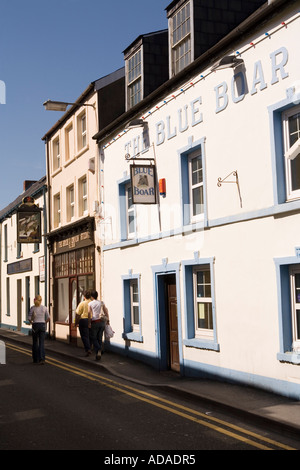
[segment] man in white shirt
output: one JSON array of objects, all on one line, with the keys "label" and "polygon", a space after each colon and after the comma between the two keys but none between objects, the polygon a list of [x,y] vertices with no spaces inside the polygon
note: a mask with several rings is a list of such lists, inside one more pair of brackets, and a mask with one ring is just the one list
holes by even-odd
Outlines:
[{"label": "man in white shirt", "polygon": [[97,291],[91,291],[91,297],[92,301],[88,304],[88,319],[89,327],[91,330],[91,339],[93,343],[96,357],[96,361],[101,359],[101,353],[102,341],[103,333],[105,329],[106,322],[109,322],[108,310],[103,302],[98,300],[98,295]]}]

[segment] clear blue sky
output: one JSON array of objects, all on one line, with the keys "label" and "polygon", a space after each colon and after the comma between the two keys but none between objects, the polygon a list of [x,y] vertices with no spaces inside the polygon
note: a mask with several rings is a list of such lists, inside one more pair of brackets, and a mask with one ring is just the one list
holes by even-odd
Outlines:
[{"label": "clear blue sky", "polygon": [[70,101],[75,101],[91,82],[116,70],[124,65],[123,50],[141,34],[152,32],[167,28],[166,7],[172,0],[12,0],[0,0],[0,80],[6,83],[6,104],[0,104],[0,211],[23,192],[23,180],[37,180],[46,174],[44,141],[40,140],[62,115],[62,113],[45,111],[42,105],[47,99]]}]

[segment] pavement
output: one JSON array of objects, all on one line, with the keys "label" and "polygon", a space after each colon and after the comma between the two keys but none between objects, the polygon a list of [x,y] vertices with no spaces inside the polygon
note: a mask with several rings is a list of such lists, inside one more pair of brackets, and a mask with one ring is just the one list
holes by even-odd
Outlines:
[{"label": "pavement", "polygon": [[[159,371],[143,363],[113,352],[105,351],[100,361],[95,361],[94,356],[86,357],[83,349],[75,344],[67,343],[52,339],[45,339],[46,358],[52,354],[75,361],[83,365],[88,365],[94,367],[100,371],[105,371],[110,374],[137,384],[155,389],[163,389],[191,400],[198,400],[218,407],[218,409],[228,410],[243,419],[251,420],[269,426],[272,430],[291,433],[300,437],[300,401],[294,400],[258,389],[246,386],[199,378],[185,378],[172,371]],[[17,344],[21,346],[26,345],[31,348],[32,342],[32,336],[11,330],[0,328],[0,340]]]}]

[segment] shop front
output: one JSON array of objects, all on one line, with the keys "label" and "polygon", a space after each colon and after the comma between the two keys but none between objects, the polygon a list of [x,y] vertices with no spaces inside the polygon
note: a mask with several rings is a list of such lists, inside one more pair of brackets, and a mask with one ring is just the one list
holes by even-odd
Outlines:
[{"label": "shop front", "polygon": [[72,342],[77,342],[77,329],[75,326],[75,316],[77,305],[82,301],[85,290],[95,288],[95,247],[94,240],[93,219],[89,219],[82,223],[74,225],[66,230],[58,230],[52,238],[52,252],[53,256],[52,271],[52,288],[53,296],[52,301],[54,334],[56,339],[64,340]]}]

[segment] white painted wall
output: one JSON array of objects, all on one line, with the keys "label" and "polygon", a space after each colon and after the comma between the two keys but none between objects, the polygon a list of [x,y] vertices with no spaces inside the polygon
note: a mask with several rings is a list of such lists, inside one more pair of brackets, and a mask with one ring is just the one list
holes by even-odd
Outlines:
[{"label": "white painted wall", "polygon": [[[157,206],[140,206],[136,207],[139,237],[164,233],[165,238],[130,245],[120,242],[120,224],[118,182],[129,175],[129,164],[125,159],[125,153],[134,154],[134,147],[142,129],[119,130],[105,142],[102,181],[104,188],[103,219],[98,228],[104,239],[104,298],[110,313],[111,323],[116,333],[111,343],[123,349],[123,293],[121,276],[130,272],[141,275],[142,342],[130,342],[131,349],[156,356],[156,317],[153,266],[160,265],[165,257],[170,264],[194,259],[194,252],[199,252],[199,259],[214,258],[214,269],[216,312],[216,332],[220,350],[216,351],[192,348],[179,344],[183,364],[195,364],[217,374],[263,385],[269,381],[282,381],[296,387],[300,382],[300,372],[297,366],[278,361],[280,327],[279,323],[277,284],[274,257],[295,257],[295,247],[300,245],[299,230],[300,217],[298,203],[297,212],[274,217],[273,168],[270,124],[268,107],[285,100],[289,87],[299,92],[299,15],[297,9],[290,8],[262,28],[227,53],[233,54],[239,50],[244,61],[244,70],[248,91],[240,102],[234,103],[231,94],[233,71],[229,69],[210,73],[210,69],[204,70],[192,80],[168,95],[143,114],[149,125],[150,143],[154,143],[158,178],[166,178],[167,193],[165,198],[160,198],[162,225],[160,230],[157,215]],[[208,229],[183,236],[181,230],[180,153],[201,140],[205,140],[205,149]],[[183,341],[186,335],[183,276],[181,269],[179,278],[181,307],[177,317]],[[228,106],[217,113],[216,90],[225,81],[228,87]],[[238,173],[242,202],[241,208],[236,184],[217,185],[218,178],[224,178],[236,169]],[[184,112],[187,105],[188,126],[183,132],[179,130],[178,112]],[[171,237],[165,236],[172,229],[178,229],[178,235]],[[170,134],[177,132],[172,138],[168,138],[168,119],[170,119]],[[143,156],[154,156],[151,147]],[[254,81],[259,75],[262,81],[255,86]],[[192,126],[193,109],[197,124]],[[281,25],[284,20],[288,27]]]}]

